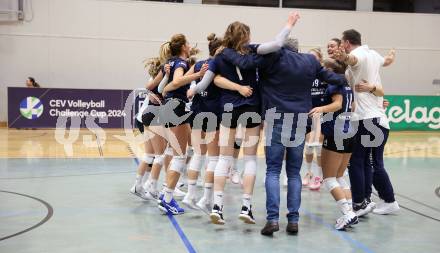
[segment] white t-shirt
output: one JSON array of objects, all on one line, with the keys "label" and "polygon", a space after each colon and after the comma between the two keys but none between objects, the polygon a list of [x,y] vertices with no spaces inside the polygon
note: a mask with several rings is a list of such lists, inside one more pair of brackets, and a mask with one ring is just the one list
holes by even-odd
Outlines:
[{"label": "white t-shirt", "polygon": [[347,79],[354,92],[354,111],[353,120],[361,120],[375,118],[380,118],[380,125],[385,128],[390,129],[388,120],[385,113],[385,109],[383,107],[383,97],[379,97],[369,92],[356,92],[354,85],[359,84],[362,80],[366,80],[369,83],[377,85],[382,85],[379,71],[384,62],[384,58],[374,50],[370,50],[367,45],[362,45],[352,51],[350,54],[354,55],[358,60],[357,64],[353,66],[349,66],[347,69],[346,74]]}]

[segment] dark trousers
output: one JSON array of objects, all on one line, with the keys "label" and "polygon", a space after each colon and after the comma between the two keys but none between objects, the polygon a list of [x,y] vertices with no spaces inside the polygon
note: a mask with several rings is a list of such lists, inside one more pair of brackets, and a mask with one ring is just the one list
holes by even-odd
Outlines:
[{"label": "dark trousers", "polygon": [[[384,167],[383,154],[384,156],[384,148],[388,138],[389,130],[383,127],[378,124],[378,119],[368,119],[359,121],[358,131],[354,139],[354,149],[350,160],[349,173],[350,178],[352,195],[354,203],[362,203],[367,198],[371,198],[372,188],[372,184],[378,192],[380,198],[384,200],[385,202],[390,203],[395,201],[393,188],[389,177]],[[376,134],[383,134],[383,141],[371,147],[365,146],[361,143],[362,136],[368,136],[369,140],[374,140],[376,138],[365,126],[366,124],[373,125],[380,130]]]}]

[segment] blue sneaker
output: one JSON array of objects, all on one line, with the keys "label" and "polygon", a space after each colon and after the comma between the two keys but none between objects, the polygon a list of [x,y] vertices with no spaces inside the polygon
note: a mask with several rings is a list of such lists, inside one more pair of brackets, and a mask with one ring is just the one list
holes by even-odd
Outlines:
[{"label": "blue sneaker", "polygon": [[158,206],[159,209],[165,214],[179,215],[184,213],[186,211],[182,208],[181,208],[175,200],[174,198],[173,198],[170,203],[166,203],[164,199],[163,198]]}]

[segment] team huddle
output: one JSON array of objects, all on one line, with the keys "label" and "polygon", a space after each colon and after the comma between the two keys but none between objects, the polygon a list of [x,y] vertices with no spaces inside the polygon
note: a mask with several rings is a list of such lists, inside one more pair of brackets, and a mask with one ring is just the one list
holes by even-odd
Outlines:
[{"label": "team huddle", "polygon": [[[399,207],[394,198],[393,188],[383,163],[383,151],[388,135],[389,127],[384,108],[384,93],[378,70],[393,63],[395,54],[393,49],[385,58],[361,43],[361,34],[353,29],[343,32],[342,39],[331,39],[327,47],[328,59],[323,59],[320,49],[313,49],[307,53],[299,53],[297,40],[289,36],[299,17],[298,12],[291,12],[286,24],[273,41],[257,44],[250,43],[250,27],[240,22],[233,22],[227,28],[222,39],[211,33],[208,37],[209,58],[197,61],[195,57],[200,50],[190,47],[184,34],[177,34],[161,46],[159,56],[145,63],[151,77],[146,86],[148,96],[135,119],[138,127],[145,137],[145,155],[139,165],[135,183],[130,192],[146,200],[157,201],[159,209],[166,214],[178,215],[186,212],[175,199],[183,198],[181,203],[191,209],[198,209],[208,213],[212,224],[224,225],[224,190],[228,179],[235,184],[242,184],[242,203],[238,218],[247,224],[256,224],[252,211],[252,200],[257,170],[257,148],[263,136],[267,170],[265,176],[267,223],[261,231],[262,235],[270,235],[279,230],[280,176],[283,167],[286,172],[288,223],[286,231],[291,234],[297,234],[302,185],[316,191],[323,185],[333,196],[342,214],[336,221],[335,229],[343,230],[358,223],[360,217],[369,213],[386,214],[397,211]],[[197,199],[197,182],[203,169],[203,198]],[[161,190],[157,184],[162,168],[166,171],[166,179]],[[371,201],[373,184],[382,202],[377,204]],[[300,174],[305,152],[307,173],[302,180]],[[243,170],[239,170],[237,163],[240,151],[242,152]],[[343,178],[348,166],[350,184]],[[311,165],[315,152],[319,167]],[[186,182],[182,184],[181,175],[186,172]],[[187,192],[183,192],[181,186],[187,184]]]}]

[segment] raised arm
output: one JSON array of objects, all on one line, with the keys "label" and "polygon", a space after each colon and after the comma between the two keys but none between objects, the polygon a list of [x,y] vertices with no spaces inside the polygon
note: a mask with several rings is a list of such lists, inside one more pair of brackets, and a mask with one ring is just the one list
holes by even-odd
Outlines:
[{"label": "raised arm", "polygon": [[334,55],[335,59],[344,63],[350,66],[356,66],[359,60],[355,55],[351,54],[347,54],[345,50],[341,45],[339,48],[335,50]]},{"label": "raised arm", "polygon": [[395,58],[395,50],[393,49],[391,49],[388,54],[384,57],[384,62],[383,66],[386,67],[390,65],[394,62]]},{"label": "raised arm", "polygon": [[289,12],[288,20],[285,26],[281,31],[276,37],[274,41],[266,42],[261,44],[257,49],[257,54],[263,54],[261,55],[267,54],[278,51],[279,50],[283,47],[293,27],[299,19],[300,17],[298,12],[291,12],[290,14]]}]

